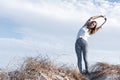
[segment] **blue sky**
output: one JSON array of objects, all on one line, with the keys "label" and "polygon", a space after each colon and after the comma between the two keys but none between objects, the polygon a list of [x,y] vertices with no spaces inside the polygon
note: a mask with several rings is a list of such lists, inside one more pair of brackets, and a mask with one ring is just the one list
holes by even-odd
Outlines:
[{"label": "blue sky", "polygon": [[[5,0],[1,0],[0,3],[0,56],[0,63],[1,61],[0,67],[7,66],[11,61],[19,63],[20,59],[27,56],[36,56],[40,54],[50,56],[50,58],[59,63],[60,62],[72,64],[76,65],[76,55],[74,49],[74,45],[76,38],[77,33],[80,28],[85,22],[89,17],[96,15],[105,15],[108,19],[107,23],[103,26],[103,29],[89,39],[89,51],[88,55],[89,63],[91,64],[102,61],[117,64],[120,62],[120,43],[119,45],[120,37],[120,29],[119,25],[120,15],[120,5],[119,0],[86,0],[82,1],[78,0],[46,0],[42,1],[38,0],[34,1],[35,0],[10,0],[12,1]],[[99,25],[101,24],[103,20],[101,19],[96,20],[98,21]],[[113,60],[112,58],[111,60],[111,56],[115,59]]]},{"label": "blue sky", "polygon": [[114,2],[120,2],[120,0],[109,0],[107,1]]},{"label": "blue sky", "polygon": [[0,27],[1,25],[0,29],[0,33],[1,31],[0,36],[2,38],[20,38],[21,37],[16,31],[16,26],[20,27],[19,26],[19,24],[18,24],[14,21],[10,19],[5,17],[5,16],[1,17],[0,18]]}]

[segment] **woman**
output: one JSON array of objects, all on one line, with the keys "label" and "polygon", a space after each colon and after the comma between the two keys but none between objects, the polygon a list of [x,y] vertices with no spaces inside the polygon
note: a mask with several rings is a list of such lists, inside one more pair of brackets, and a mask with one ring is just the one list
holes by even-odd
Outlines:
[{"label": "woman", "polygon": [[[86,73],[89,73],[88,70],[87,53],[87,50],[88,46],[87,42],[87,38],[93,34],[94,34],[99,30],[101,29],[103,25],[106,21],[107,20],[104,16],[100,15],[101,16],[94,16],[89,19],[88,20],[84,25],[79,31],[77,35],[77,39],[75,44],[75,48],[78,60],[78,67],[81,74],[82,72],[82,54],[83,56],[83,57],[85,64]],[[104,18],[105,20],[103,24],[101,26],[97,27],[97,22],[94,20],[98,18]]]}]

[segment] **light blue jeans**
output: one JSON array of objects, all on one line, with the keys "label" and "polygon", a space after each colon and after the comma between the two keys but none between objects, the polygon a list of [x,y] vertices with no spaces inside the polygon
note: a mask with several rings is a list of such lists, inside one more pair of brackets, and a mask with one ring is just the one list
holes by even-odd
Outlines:
[{"label": "light blue jeans", "polygon": [[75,50],[77,55],[78,61],[78,67],[81,74],[82,72],[82,54],[83,56],[84,61],[85,65],[85,68],[88,73],[88,67],[87,56],[87,52],[88,46],[87,41],[83,40],[85,39],[79,38],[76,40],[75,46]]}]

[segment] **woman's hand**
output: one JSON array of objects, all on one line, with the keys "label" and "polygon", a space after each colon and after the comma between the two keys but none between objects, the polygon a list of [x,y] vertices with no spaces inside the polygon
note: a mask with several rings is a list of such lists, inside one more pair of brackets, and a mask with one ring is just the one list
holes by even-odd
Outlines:
[{"label": "woman's hand", "polygon": [[107,20],[106,16],[105,18],[104,18],[106,22]]},{"label": "woman's hand", "polygon": [[105,19],[106,22],[107,18],[104,16],[102,15],[98,16],[101,17]]}]

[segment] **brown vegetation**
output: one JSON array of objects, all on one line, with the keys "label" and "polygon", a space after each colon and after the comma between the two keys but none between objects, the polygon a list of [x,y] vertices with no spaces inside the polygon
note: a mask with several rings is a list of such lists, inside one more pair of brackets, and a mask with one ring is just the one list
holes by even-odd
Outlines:
[{"label": "brown vegetation", "polygon": [[106,63],[99,63],[95,64],[95,65],[91,67],[91,73],[93,72],[97,72],[93,75],[95,76],[92,76],[92,80],[120,80],[120,65],[110,65]]},{"label": "brown vegetation", "polygon": [[40,57],[31,58],[27,58],[23,63],[20,68],[15,71],[7,72],[2,71],[2,68],[0,71],[0,80],[120,80],[120,65],[110,65],[106,63],[98,63],[90,67],[90,74],[84,75],[84,76],[79,73],[78,70],[79,69],[67,67],[66,65],[61,66],[57,66],[48,58],[44,58],[46,57],[38,56]]},{"label": "brown vegetation", "polygon": [[2,73],[2,71],[0,75],[1,79],[0,80],[88,80],[88,79],[84,77],[79,73],[77,69],[74,68],[73,70],[71,67],[71,69],[66,66],[67,65],[60,66],[56,66],[49,58],[45,58],[45,57],[40,56],[38,57],[32,58],[28,58],[26,59],[18,70],[6,73]]}]

